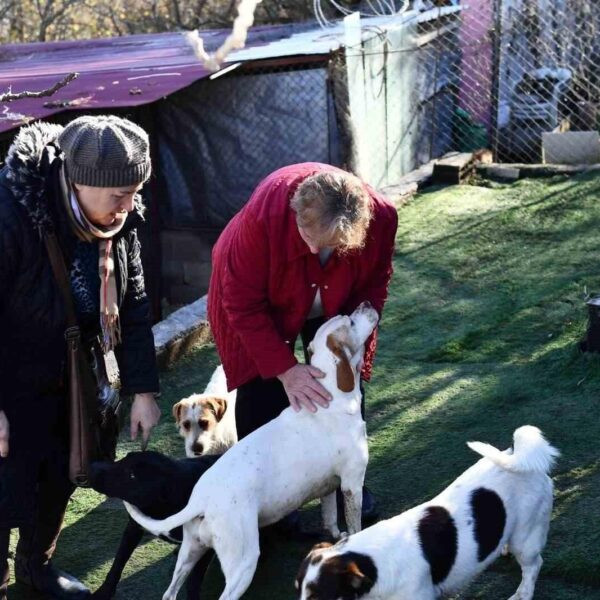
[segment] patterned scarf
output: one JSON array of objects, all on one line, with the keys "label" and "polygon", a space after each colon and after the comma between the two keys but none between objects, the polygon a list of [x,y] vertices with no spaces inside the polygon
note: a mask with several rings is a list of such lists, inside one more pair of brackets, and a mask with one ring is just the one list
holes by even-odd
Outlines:
[{"label": "patterned scarf", "polygon": [[[114,250],[112,238],[121,231],[127,219],[118,220],[116,224],[109,226],[98,226],[89,221],[81,207],[74,192],[66,185],[64,186],[70,192],[62,194],[67,214],[72,228],[79,239],[87,242],[98,241],[99,245],[100,305],[100,321],[102,333],[102,340],[104,352],[110,352],[121,340],[116,279],[114,267]],[[66,184],[66,178],[63,170],[62,176]]]}]

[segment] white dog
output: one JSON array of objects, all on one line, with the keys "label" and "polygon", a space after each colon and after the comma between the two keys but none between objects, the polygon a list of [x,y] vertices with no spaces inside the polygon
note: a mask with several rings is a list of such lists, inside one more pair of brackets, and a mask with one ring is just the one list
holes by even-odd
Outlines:
[{"label": "white dog", "polygon": [[126,504],[128,512],[141,526],[159,535],[183,524],[184,535],[171,583],[162,600],[174,600],[186,576],[209,547],[215,548],[227,583],[220,600],[238,600],[251,583],[259,556],[259,527],[276,522],[311,499],[321,498],[324,526],[334,537],[339,537],[335,491],[340,484],[344,496],[346,521],[350,532],[360,531],[362,488],[368,457],[366,430],[360,411],[359,369],[362,362],[365,342],[377,324],[377,312],[364,303],[350,316],[338,316],[326,322],[317,332],[311,346],[312,353],[311,363],[327,375],[320,381],[333,397],[330,407],[313,413],[304,410],[298,413],[287,407],[278,417],[247,436],[234,446],[202,476],[194,488],[187,506],[180,512],[162,521],[156,521],[145,516],[134,507]]},{"label": "white dog", "polygon": [[381,522],[336,544],[320,544],[314,548],[301,565],[296,583],[301,600],[326,600],[344,598],[367,600],[430,600],[457,592],[498,557],[505,547],[515,556],[522,569],[522,582],[510,600],[531,600],[542,561],[541,554],[546,542],[553,501],[553,485],[548,473],[559,452],[545,441],[539,429],[525,425],[514,432],[514,450],[500,451],[489,445],[478,442],[468,443],[469,447],[485,457],[470,468],[434,499],[386,521]]},{"label": "white dog", "polygon": [[173,414],[180,434],[185,440],[186,457],[194,457],[202,455],[222,454],[237,442],[237,436],[235,416],[236,391],[228,392],[226,377],[221,364],[215,370],[203,394],[194,394],[180,401],[173,406]]}]

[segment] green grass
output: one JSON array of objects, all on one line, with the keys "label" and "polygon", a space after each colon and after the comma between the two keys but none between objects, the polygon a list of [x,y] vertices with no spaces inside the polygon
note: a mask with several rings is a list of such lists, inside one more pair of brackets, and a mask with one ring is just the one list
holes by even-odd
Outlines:
[{"label": "green grass", "polygon": [[[583,290],[600,290],[600,179],[590,174],[570,179],[526,180],[510,186],[444,188],[423,193],[401,210],[393,282],[381,330],[380,344],[373,380],[367,390],[371,458],[366,480],[379,499],[383,516],[391,516],[436,494],[477,459],[464,443],[474,438],[507,448],[514,428],[527,423],[538,425],[563,454],[554,473],[556,489],[554,513],[536,600],[600,599],[600,357],[579,354],[575,346],[584,333],[587,319]],[[93,492],[79,490],[73,498],[55,560],[96,588],[107,571],[125,520],[125,512],[117,502],[107,501]],[[200,348],[163,377],[163,421],[151,446],[176,456],[183,452],[170,417],[170,406],[181,397],[203,387],[218,359],[212,347]],[[174,564],[173,547],[153,539],[139,548],[128,566],[117,597],[123,599],[161,598]],[[293,576],[308,546],[275,539],[263,548],[263,558],[247,598],[276,600],[293,597]],[[515,561],[502,557],[459,598],[508,599],[521,579]],[[217,598],[223,586],[218,566],[213,563],[206,586],[206,598]],[[310,505],[303,514],[308,523],[317,523],[318,510]],[[13,586],[11,599],[29,598],[22,589]],[[123,453],[134,447],[129,443],[122,444]]]}]

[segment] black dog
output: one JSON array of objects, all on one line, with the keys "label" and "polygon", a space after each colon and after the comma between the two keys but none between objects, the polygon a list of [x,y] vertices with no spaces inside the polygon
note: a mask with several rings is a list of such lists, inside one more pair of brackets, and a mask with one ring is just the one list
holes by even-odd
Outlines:
[{"label": "black dog", "polygon": [[[148,451],[130,453],[123,459],[114,463],[98,462],[92,464],[90,482],[93,489],[108,496],[124,500],[136,506],[144,513],[156,519],[162,519],[176,513],[186,506],[194,486],[203,473],[211,467],[219,457],[218,455],[174,460],[160,453]],[[92,594],[93,599],[108,600],[113,597],[125,566],[133,552],[140,542],[145,532],[137,523],[130,518],[123,533],[115,559],[105,580],[98,590]],[[211,550],[204,555],[191,572],[186,585],[188,599],[199,600],[202,581],[207,568],[215,553]],[[182,539],[182,527],[169,532],[167,541],[180,544]]]}]

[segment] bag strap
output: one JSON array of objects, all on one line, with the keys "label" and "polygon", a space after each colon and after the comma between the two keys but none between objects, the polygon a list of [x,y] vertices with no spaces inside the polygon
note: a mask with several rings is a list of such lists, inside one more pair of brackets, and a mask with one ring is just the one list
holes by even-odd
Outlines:
[{"label": "bag strap", "polygon": [[72,293],[68,274],[63,254],[56,236],[55,232],[47,232],[44,237],[45,243],[54,275],[65,304],[67,320],[67,334],[76,328],[79,333],[79,327],[75,311]]}]

